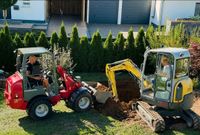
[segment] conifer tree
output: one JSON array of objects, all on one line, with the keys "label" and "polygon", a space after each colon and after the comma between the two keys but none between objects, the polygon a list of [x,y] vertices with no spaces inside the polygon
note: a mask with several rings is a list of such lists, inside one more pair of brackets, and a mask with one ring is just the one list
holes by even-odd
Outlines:
[{"label": "conifer tree", "polygon": [[88,60],[89,56],[88,56],[90,48],[89,42],[87,37],[86,36],[82,36],[84,37],[81,37],[80,42],[80,51],[81,49],[79,56],[79,61],[78,65],[79,63],[78,67],[79,67],[78,71],[83,72],[89,72],[89,64]]},{"label": "conifer tree", "polygon": [[37,40],[38,46],[40,46],[45,48],[49,48],[49,43],[45,33],[43,32],[41,32],[39,36],[38,41]]},{"label": "conifer tree", "polygon": [[14,41],[16,49],[17,48],[23,48],[24,47],[23,40],[22,42],[21,38],[19,34],[15,34]]},{"label": "conifer tree", "polygon": [[143,28],[141,27],[138,32],[135,43],[136,45],[136,53],[137,51],[136,55],[137,61],[136,60],[137,65],[140,65],[143,61],[143,57],[144,53],[146,50],[145,38],[145,34]]},{"label": "conifer tree", "polygon": [[[75,24],[72,29],[72,31],[70,41],[70,46],[72,53],[72,57],[75,63],[79,63],[80,62],[79,59],[79,55],[81,52],[79,50],[80,45],[80,41],[77,27]],[[77,64],[77,68],[80,68],[78,66]]]},{"label": "conifer tree", "polygon": [[127,58],[129,58],[133,60],[135,60],[136,53],[135,55],[136,52],[135,47],[135,41],[134,37],[133,28],[130,28],[128,34],[128,36],[125,43],[125,49]]},{"label": "conifer tree", "polygon": [[116,40],[114,42],[114,48],[115,60],[120,60],[126,58],[125,51],[124,52],[125,48],[125,40],[122,33],[118,33]]},{"label": "conifer tree", "polygon": [[62,22],[60,30],[59,39],[59,47],[64,48],[66,51],[68,44],[68,40],[67,33],[66,32],[64,23]]},{"label": "conifer tree", "polygon": [[105,41],[103,46],[104,50],[104,65],[107,63],[113,62],[114,60],[113,48],[114,46],[112,39],[112,34],[110,31]]},{"label": "conifer tree", "polygon": [[89,55],[89,61],[90,67],[90,71],[102,71],[104,70],[103,66],[104,68],[103,61],[103,48],[101,36],[98,30],[95,34],[94,32],[91,42],[91,49]]},{"label": "conifer tree", "polygon": [[52,50],[57,49],[58,41],[59,40],[58,36],[56,32],[53,32],[50,40],[50,43]]}]

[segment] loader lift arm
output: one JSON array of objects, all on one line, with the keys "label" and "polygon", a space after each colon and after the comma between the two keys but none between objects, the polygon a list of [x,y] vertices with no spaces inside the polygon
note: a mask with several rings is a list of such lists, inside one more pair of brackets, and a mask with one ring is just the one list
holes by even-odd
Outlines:
[{"label": "loader lift arm", "polygon": [[136,77],[137,79],[141,81],[142,73],[141,71],[135,63],[133,63],[131,59],[125,59],[123,60],[117,61],[113,63],[110,63],[106,65],[106,75],[108,79],[108,81],[113,93],[113,96],[118,98],[117,88],[116,85],[115,72],[118,71],[123,71],[123,70],[127,71],[132,75]]}]

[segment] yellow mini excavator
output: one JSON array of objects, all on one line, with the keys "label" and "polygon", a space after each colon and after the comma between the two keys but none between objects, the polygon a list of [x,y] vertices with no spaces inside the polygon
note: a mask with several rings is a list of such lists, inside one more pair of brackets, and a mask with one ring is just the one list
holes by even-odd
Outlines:
[{"label": "yellow mini excavator", "polygon": [[177,118],[182,118],[186,122],[189,127],[196,129],[200,129],[200,119],[198,115],[191,110],[193,103],[193,86],[192,81],[189,76],[190,55],[188,49],[176,48],[162,48],[156,49],[146,50],[144,57],[144,61],[140,68],[129,59],[127,59],[108,64],[106,66],[106,76],[107,74],[109,84],[113,92],[114,97],[118,98],[118,93],[116,84],[115,73],[119,71],[127,71],[138,79],[140,87],[140,96],[141,100],[137,101],[137,103],[133,105],[137,112],[146,123],[150,126],[153,131],[157,132],[161,132],[165,130],[165,123],[164,118],[170,117]]}]

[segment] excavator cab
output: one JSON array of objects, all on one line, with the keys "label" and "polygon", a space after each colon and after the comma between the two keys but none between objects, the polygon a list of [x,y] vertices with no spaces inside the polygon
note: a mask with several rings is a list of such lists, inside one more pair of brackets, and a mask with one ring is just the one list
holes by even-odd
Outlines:
[{"label": "excavator cab", "polygon": [[[192,92],[192,83],[190,78],[189,77],[189,60],[190,56],[189,52],[185,49],[166,48],[163,48],[159,49],[147,50],[144,56],[144,65],[142,69],[142,73],[141,82],[145,82],[141,84],[141,91],[140,89],[142,99],[145,100],[151,104],[159,106],[165,108],[169,109],[173,109],[174,107],[181,106],[186,109],[191,108],[192,103],[191,99],[193,98],[190,96]],[[187,100],[184,104],[181,103],[185,100]],[[147,86],[147,83],[149,87],[145,87]],[[186,97],[190,97],[186,99],[185,99]]]}]

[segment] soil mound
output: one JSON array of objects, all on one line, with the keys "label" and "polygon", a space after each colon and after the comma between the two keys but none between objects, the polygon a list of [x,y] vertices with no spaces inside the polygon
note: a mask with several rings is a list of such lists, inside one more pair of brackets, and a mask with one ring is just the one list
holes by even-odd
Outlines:
[{"label": "soil mound", "polygon": [[[131,81],[133,80],[119,80],[121,81],[117,81],[117,87],[119,99],[117,100],[113,98],[109,98],[106,102],[105,104],[97,104],[95,105],[95,109],[105,115],[110,116],[121,121],[124,120],[136,119],[134,121],[140,120],[140,118],[138,117],[136,117],[136,113],[132,108],[133,103],[135,103],[138,99],[140,95],[139,94],[139,87],[135,84],[136,82]],[[102,85],[102,83],[97,83],[96,87],[94,87],[98,90],[105,91],[109,91],[109,89],[106,85],[104,81]]]}]

